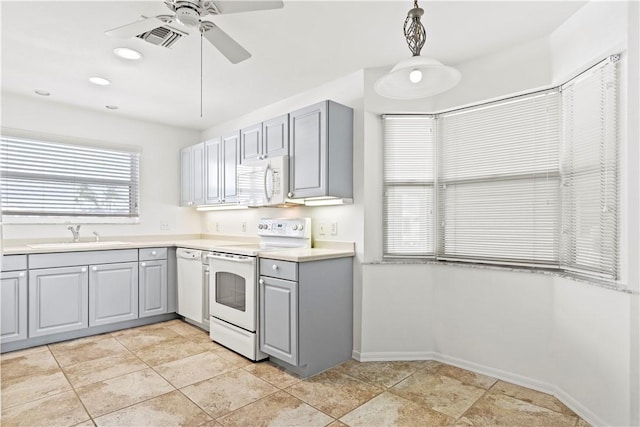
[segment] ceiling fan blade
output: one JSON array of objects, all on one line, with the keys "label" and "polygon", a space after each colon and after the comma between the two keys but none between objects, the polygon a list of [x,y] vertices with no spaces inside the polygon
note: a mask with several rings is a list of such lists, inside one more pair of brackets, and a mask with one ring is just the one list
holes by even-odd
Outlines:
[{"label": "ceiling fan blade", "polygon": [[106,35],[122,38],[131,38],[167,24],[168,22],[162,20],[157,17],[151,17],[128,24],[106,31],[105,32]]},{"label": "ceiling fan blade", "polygon": [[251,54],[221,29],[212,23],[207,21],[205,26],[205,22],[203,22],[200,28],[205,38],[219,50],[231,63],[235,64],[245,60],[251,57]]},{"label": "ceiling fan blade", "polygon": [[225,14],[245,12],[282,8],[284,5],[283,1],[279,0],[240,1],[236,0],[222,0],[213,2],[220,14]]}]

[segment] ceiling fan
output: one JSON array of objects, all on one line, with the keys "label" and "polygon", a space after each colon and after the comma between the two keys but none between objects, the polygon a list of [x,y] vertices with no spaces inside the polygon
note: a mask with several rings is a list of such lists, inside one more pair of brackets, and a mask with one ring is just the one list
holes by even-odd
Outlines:
[{"label": "ceiling fan", "polygon": [[228,59],[231,63],[235,64],[250,58],[251,54],[221,29],[212,22],[200,19],[208,15],[215,15],[281,8],[285,5],[282,0],[257,0],[253,1],[225,0],[216,1],[206,0],[165,0],[165,4],[175,15],[160,15],[144,19],[106,31],[105,34],[122,38],[130,38],[162,26],[175,22],[189,28],[195,28]]}]

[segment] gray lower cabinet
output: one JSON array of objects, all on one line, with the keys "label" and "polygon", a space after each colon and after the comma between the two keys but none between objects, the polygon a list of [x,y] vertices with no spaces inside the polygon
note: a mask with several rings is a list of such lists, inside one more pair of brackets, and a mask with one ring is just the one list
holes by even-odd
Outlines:
[{"label": "gray lower cabinet", "polygon": [[95,265],[89,266],[89,326],[95,326],[119,322],[138,318],[138,262],[133,262]]},{"label": "gray lower cabinet", "polygon": [[1,318],[0,329],[1,327],[0,342],[4,343],[21,340],[27,338],[27,276],[26,271],[0,272],[0,288]]},{"label": "gray lower cabinet", "polygon": [[139,277],[139,317],[144,317],[151,316],[168,312],[167,260],[154,260],[148,261],[140,262]]},{"label": "gray lower cabinet", "polygon": [[292,365],[297,365],[298,361],[298,283],[294,281],[284,280],[263,276],[259,280],[260,303],[260,330],[259,339],[261,351],[266,353]]},{"label": "gray lower cabinet", "polygon": [[29,337],[35,337],[81,329],[88,327],[88,267],[76,267],[46,268],[29,270]]}]

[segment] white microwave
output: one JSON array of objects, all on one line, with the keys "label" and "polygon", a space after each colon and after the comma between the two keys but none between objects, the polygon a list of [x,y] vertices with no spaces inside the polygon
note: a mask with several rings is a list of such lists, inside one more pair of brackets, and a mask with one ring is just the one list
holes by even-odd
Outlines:
[{"label": "white microwave", "polygon": [[284,204],[286,200],[288,189],[288,156],[281,156],[259,160],[248,161],[238,166],[237,173],[237,178],[238,200],[240,205],[252,207],[273,206]]}]

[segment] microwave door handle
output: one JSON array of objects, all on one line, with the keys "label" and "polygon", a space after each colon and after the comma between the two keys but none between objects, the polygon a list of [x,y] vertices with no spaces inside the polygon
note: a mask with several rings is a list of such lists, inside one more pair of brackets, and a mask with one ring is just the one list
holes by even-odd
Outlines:
[{"label": "microwave door handle", "polygon": [[215,259],[225,261],[240,263],[245,263],[250,264],[254,262],[253,258],[247,258],[243,259],[239,258],[234,258],[208,254],[206,257],[209,259]]},{"label": "microwave door handle", "polygon": [[[273,188],[273,175],[272,170],[270,165],[267,165],[265,169],[263,184],[264,184],[264,192],[267,202],[270,202],[271,198],[272,198],[274,189]],[[272,182],[271,194],[269,193],[268,182],[270,178]]]}]

